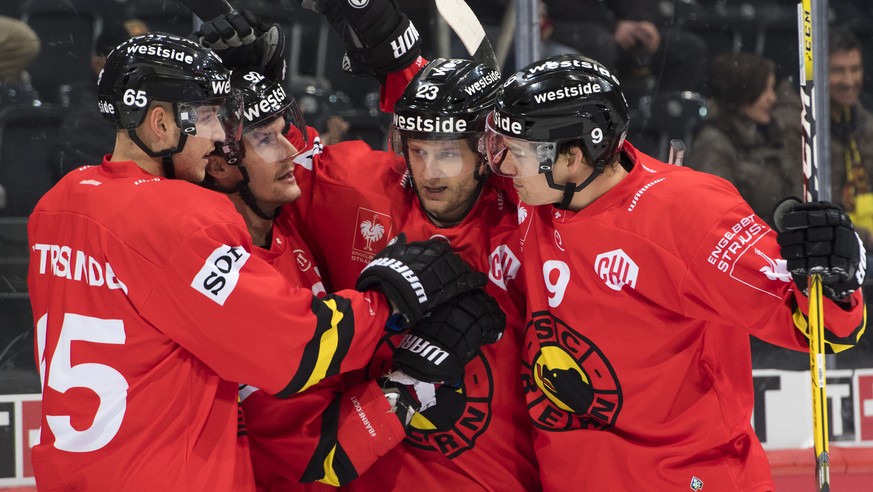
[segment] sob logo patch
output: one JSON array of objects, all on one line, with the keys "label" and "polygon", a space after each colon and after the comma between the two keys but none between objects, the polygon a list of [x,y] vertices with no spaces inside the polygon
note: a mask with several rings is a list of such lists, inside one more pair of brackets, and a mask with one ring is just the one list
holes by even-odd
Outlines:
[{"label": "sob logo patch", "polygon": [[597,346],[545,310],[534,314],[527,324],[525,346],[529,348],[524,357],[522,379],[529,413],[536,427],[549,431],[568,431],[578,429],[604,429],[615,425],[623,403],[623,397],[619,382],[609,362]]},{"label": "sob logo patch", "polygon": [[203,266],[190,284],[193,288],[218,304],[223,306],[230,293],[234,290],[239,278],[239,271],[250,257],[250,253],[246,251],[240,246],[234,246],[222,245],[214,250],[206,260]]}]

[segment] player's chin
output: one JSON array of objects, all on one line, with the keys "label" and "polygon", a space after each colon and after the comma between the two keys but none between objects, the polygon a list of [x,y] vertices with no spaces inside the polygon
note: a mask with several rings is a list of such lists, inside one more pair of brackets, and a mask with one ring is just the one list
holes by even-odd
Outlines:
[{"label": "player's chin", "polygon": [[537,193],[532,193],[528,188],[522,187],[515,188],[518,192],[519,198],[523,203],[534,206],[550,204],[557,202],[551,197],[547,197]]},{"label": "player's chin", "polygon": [[302,195],[302,191],[296,183],[295,184],[287,186],[283,193],[283,203],[290,203],[298,199]]}]

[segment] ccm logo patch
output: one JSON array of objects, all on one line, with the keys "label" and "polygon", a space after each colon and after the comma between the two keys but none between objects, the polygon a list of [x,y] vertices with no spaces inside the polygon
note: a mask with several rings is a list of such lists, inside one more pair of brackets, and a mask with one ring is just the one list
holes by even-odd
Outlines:
[{"label": "ccm logo patch", "polygon": [[233,246],[223,245],[213,251],[191,283],[191,287],[200,292],[210,299],[223,306],[226,300],[237,284],[239,277],[239,271],[251,255],[240,246]]}]

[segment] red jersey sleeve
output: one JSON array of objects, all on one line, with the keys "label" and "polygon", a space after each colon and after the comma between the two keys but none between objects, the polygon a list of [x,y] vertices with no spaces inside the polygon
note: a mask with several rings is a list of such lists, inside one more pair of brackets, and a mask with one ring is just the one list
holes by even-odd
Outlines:
[{"label": "red jersey sleeve", "polygon": [[318,298],[287,283],[271,265],[249,254],[240,243],[240,231],[235,231],[233,226],[217,224],[203,229],[192,235],[172,256],[140,310],[143,316],[227,380],[256,384],[271,393],[291,394],[305,389],[327,376],[363,367],[382,333],[390,309],[383,295],[373,292],[344,291]]},{"label": "red jersey sleeve", "polygon": [[380,110],[387,113],[393,113],[395,103],[397,102],[412,79],[418,72],[422,68],[427,64],[427,60],[419,56],[415,61],[404,69],[387,74],[385,83],[381,85],[380,92]]},{"label": "red jersey sleeve", "polygon": [[277,484],[319,482],[338,487],[355,478],[391,449],[403,441],[405,434],[398,418],[390,409],[387,399],[375,381],[368,381],[346,389],[339,378],[331,378],[321,382],[313,389],[286,399],[278,399],[256,389],[246,388],[241,390],[241,404],[245,415],[257,486],[271,490],[284,489]]}]

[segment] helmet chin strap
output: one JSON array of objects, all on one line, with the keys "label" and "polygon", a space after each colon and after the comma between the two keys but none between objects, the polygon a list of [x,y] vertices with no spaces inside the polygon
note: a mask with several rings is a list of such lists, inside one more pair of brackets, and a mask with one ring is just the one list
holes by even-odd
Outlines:
[{"label": "helmet chin strap", "polygon": [[272,214],[268,214],[265,212],[257,205],[256,200],[249,187],[245,182],[242,182],[236,186],[236,190],[240,195],[244,202],[256,215],[265,220],[273,220],[279,216],[281,208],[278,207],[274,209]]},{"label": "helmet chin strap", "polygon": [[175,148],[160,150],[162,151],[153,151],[144,143],[136,132],[136,128],[127,128],[127,132],[130,139],[142,150],[151,157],[160,157],[164,174],[167,179],[175,179],[175,167],[173,163],[172,156],[177,153],[181,152],[186,142],[187,136],[184,132],[180,132],[179,140]]},{"label": "helmet chin strap", "polygon": [[548,184],[550,188],[563,191],[562,201],[553,205],[560,209],[567,209],[575,193],[580,191],[587,187],[595,179],[602,174],[606,166],[605,162],[600,159],[595,166],[592,172],[582,183],[577,186],[574,182],[568,182],[564,185],[560,185],[555,182],[551,171],[545,173]]},{"label": "helmet chin strap", "polygon": [[243,178],[231,188],[226,188],[221,186],[213,179],[204,180],[201,184],[209,188],[229,195],[234,193],[238,193],[247,207],[251,209],[257,216],[265,220],[273,220],[279,216],[281,208],[277,206],[271,215],[261,209],[249,187],[250,177],[243,161],[239,159],[237,167],[242,174]]}]

